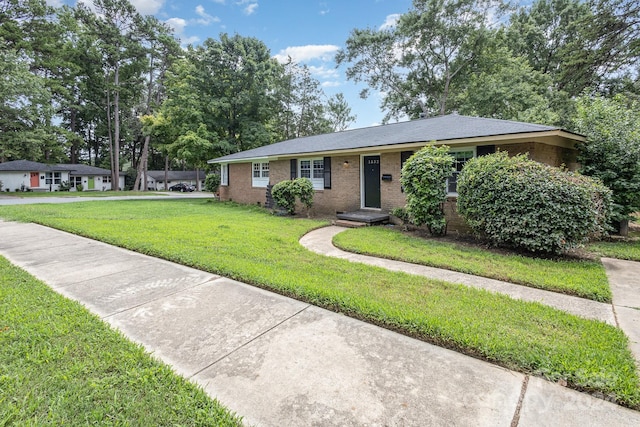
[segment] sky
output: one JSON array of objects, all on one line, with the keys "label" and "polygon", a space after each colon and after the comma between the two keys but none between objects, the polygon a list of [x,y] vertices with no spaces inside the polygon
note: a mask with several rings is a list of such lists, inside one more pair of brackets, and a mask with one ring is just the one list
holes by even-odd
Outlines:
[{"label": "sky", "polygon": [[[346,66],[336,68],[334,58],[339,49],[343,48],[352,30],[358,28],[379,28],[393,24],[399,15],[408,11],[412,4],[411,0],[192,0],[130,0],[140,13],[154,16],[172,27],[184,47],[188,44],[198,45],[208,38],[218,39],[221,33],[257,38],[266,44],[273,56],[283,61],[290,55],[296,63],[308,65],[315,78],[321,82],[324,92],[329,96],[342,92],[357,118],[350,128],[358,128],[380,124],[384,114],[380,109],[379,94],[372,92],[367,100],[360,99],[359,92],[367,86],[347,80],[345,74]],[[77,0],[46,0],[50,4],[56,6],[64,4],[74,5]],[[80,0],[88,3],[92,0]]]}]

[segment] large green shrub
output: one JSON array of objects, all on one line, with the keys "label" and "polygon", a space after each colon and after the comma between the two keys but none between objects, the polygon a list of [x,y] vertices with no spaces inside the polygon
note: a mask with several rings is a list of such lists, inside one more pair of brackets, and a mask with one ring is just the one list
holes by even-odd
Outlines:
[{"label": "large green shrub", "polygon": [[219,188],[221,180],[220,175],[216,174],[208,174],[205,179],[204,187],[205,191],[213,193],[217,192]]},{"label": "large green shrub", "polygon": [[308,210],[312,205],[314,192],[312,182],[307,178],[299,178],[292,180],[288,180],[282,181],[274,185],[271,191],[274,200],[278,206],[286,210],[289,214],[293,215],[295,213],[296,199],[298,199]]},{"label": "large green shrub", "polygon": [[435,235],[444,235],[446,231],[446,221],[443,206],[447,196],[446,191],[446,179],[452,175],[454,158],[450,155],[448,146],[436,147],[432,145],[427,145],[408,159],[404,164],[402,169],[401,182],[405,192],[407,201],[406,209],[411,221],[416,225],[426,225],[431,233]]},{"label": "large green shrub", "polygon": [[611,191],[594,179],[529,160],[527,154],[510,157],[505,151],[473,159],[466,163],[458,180],[458,192],[457,209],[472,229],[495,244],[513,246],[533,252],[559,253],[578,246],[591,235],[605,232],[611,209]]}]

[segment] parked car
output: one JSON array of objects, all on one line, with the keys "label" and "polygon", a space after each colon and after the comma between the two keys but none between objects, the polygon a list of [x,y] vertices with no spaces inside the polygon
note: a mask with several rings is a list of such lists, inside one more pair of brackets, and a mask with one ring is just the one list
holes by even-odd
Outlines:
[{"label": "parked car", "polygon": [[194,191],[194,187],[183,183],[179,183],[169,187],[169,190],[172,191],[189,192]]}]

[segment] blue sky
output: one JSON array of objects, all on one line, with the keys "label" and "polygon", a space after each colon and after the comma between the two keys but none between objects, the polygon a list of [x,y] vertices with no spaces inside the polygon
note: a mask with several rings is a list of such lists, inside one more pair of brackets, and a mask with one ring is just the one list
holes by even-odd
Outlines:
[{"label": "blue sky", "polygon": [[[351,127],[363,127],[379,124],[383,116],[379,106],[379,98],[373,92],[367,100],[359,99],[359,93],[364,86],[357,86],[345,78],[344,67],[336,69],[333,59],[337,51],[343,46],[353,28],[378,28],[392,23],[397,16],[408,11],[412,4],[411,0],[191,0],[130,0],[140,13],[153,15],[171,26],[184,45],[191,43],[196,45],[209,38],[217,39],[220,33],[237,34],[254,37],[264,42],[275,57],[286,59],[288,54],[298,63],[308,65],[328,96],[340,92],[344,94],[358,120]],[[51,5],[75,4],[76,0],[46,0]],[[92,0],[81,0],[88,4]]]}]

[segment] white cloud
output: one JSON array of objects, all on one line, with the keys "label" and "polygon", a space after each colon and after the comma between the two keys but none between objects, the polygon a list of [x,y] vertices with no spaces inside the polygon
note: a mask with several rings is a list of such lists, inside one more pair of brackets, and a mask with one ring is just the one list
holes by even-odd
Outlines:
[{"label": "white cloud", "polygon": [[401,14],[392,14],[387,16],[384,23],[380,26],[379,30],[384,30],[389,29],[395,27],[398,21],[401,16]]},{"label": "white cloud", "polygon": [[339,77],[338,71],[334,68],[328,68],[324,66],[314,66],[312,65],[308,67],[311,74],[318,77],[322,79],[335,79]]},{"label": "white cloud", "polygon": [[174,30],[175,34],[179,36],[183,34],[184,32],[185,27],[188,25],[186,20],[181,18],[174,17],[167,20],[164,22],[170,27]]},{"label": "white cloud", "polygon": [[327,82],[322,82],[321,85],[324,88],[338,87],[342,85],[342,83],[338,81],[325,81]]},{"label": "white cloud", "polygon": [[144,15],[153,15],[159,12],[166,0],[130,0],[131,4],[135,7],[137,11]]},{"label": "white cloud", "polygon": [[196,20],[196,22],[203,25],[207,25],[211,23],[212,22],[220,22],[220,19],[218,17],[212,16],[207,13],[202,5],[198,5],[195,9],[196,14],[201,17],[200,18]]},{"label": "white cloud", "polygon": [[259,6],[258,3],[252,3],[245,7],[244,11],[243,11],[245,15],[250,15],[254,14]]},{"label": "white cloud", "polygon": [[46,0],[46,3],[48,6],[57,7],[55,8],[60,7],[65,3],[61,0]]},{"label": "white cloud", "polygon": [[288,60],[288,56],[292,58],[294,62],[299,63],[317,59],[325,61],[331,61],[336,53],[339,49],[339,47],[334,45],[308,45],[302,46],[287,47],[274,56],[279,62],[284,63]]}]

